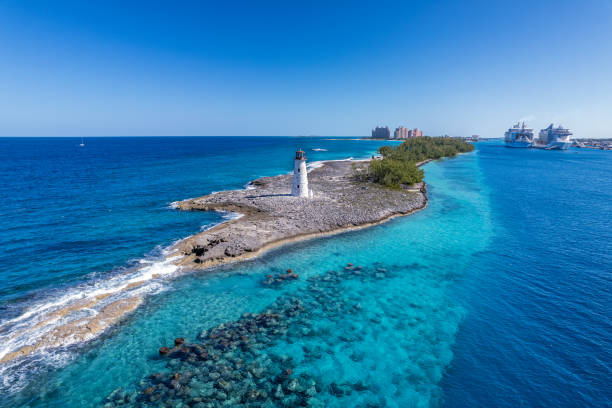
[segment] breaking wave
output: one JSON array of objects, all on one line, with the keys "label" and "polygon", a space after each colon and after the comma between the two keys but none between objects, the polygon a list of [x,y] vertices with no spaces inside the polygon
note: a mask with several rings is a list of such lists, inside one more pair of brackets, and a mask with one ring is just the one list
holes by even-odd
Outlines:
[{"label": "breaking wave", "polygon": [[64,288],[28,305],[16,317],[0,320],[0,391],[17,391],[26,385],[26,377],[47,367],[59,367],[72,359],[74,352],[72,346],[89,341],[97,337],[138,307],[147,295],[158,293],[166,287],[166,279],[180,270],[176,263],[180,256],[169,256],[169,250],[165,248],[160,257],[140,259],[132,268],[115,272],[112,276],[99,279],[94,278],[73,288]]}]

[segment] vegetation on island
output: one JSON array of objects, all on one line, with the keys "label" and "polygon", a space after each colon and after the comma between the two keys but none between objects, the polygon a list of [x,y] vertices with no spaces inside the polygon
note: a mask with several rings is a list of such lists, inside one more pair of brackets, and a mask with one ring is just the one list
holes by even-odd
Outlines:
[{"label": "vegetation on island", "polygon": [[380,184],[387,187],[399,189],[402,185],[411,185],[420,182],[423,178],[423,170],[417,167],[415,162],[408,162],[400,160],[383,158],[383,159],[370,161],[370,172],[373,182]]},{"label": "vegetation on island", "polygon": [[410,185],[423,181],[424,172],[417,167],[417,163],[432,159],[437,159],[445,157],[452,157],[460,153],[472,151],[475,146],[460,139],[448,138],[419,137],[407,140],[398,146],[384,146],[379,149],[382,159],[371,160],[368,170],[359,172],[358,179],[367,179],[386,187],[398,189],[405,185]]}]

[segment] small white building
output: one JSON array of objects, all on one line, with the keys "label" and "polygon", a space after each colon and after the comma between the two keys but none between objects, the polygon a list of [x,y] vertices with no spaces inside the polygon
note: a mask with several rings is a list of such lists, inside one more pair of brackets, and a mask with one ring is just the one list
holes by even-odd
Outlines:
[{"label": "small white building", "polygon": [[294,164],[294,172],[292,190],[291,195],[299,197],[307,198],[312,197],[308,187],[308,177],[306,165],[306,156],[304,151],[298,150],[296,153]]}]

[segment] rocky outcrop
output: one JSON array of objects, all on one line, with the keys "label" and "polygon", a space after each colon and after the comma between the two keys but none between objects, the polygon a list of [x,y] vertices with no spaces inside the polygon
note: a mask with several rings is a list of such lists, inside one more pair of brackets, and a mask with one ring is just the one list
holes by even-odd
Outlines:
[{"label": "rocky outcrop", "polygon": [[194,268],[203,268],[254,256],[266,250],[284,243],[355,229],[379,223],[396,216],[409,214],[424,207],[427,201],[424,183],[401,190],[390,190],[370,182],[357,181],[354,176],[353,161],[330,161],[309,173],[309,186],[314,193],[311,199],[290,196],[291,175],[283,175],[258,179],[250,183],[250,189],[220,192],[178,203],[177,207],[182,210],[213,211],[229,211],[244,214],[241,218],[227,222],[182,241],[173,248],[173,254],[183,254],[182,264]]}]

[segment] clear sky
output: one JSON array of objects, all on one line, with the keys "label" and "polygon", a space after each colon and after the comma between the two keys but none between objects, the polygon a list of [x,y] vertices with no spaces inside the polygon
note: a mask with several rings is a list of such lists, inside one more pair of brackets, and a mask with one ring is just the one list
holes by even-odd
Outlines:
[{"label": "clear sky", "polygon": [[0,136],[158,135],[367,135],[375,125],[420,127],[428,134],[500,136],[511,124],[522,118],[538,130],[554,120],[573,130],[577,137],[612,137],[612,0],[552,1],[495,0],[479,1],[324,1],[200,1],[48,1],[0,0]]}]

